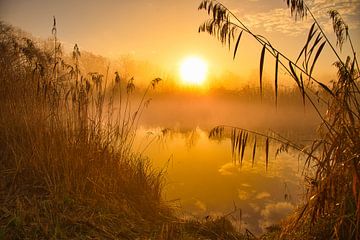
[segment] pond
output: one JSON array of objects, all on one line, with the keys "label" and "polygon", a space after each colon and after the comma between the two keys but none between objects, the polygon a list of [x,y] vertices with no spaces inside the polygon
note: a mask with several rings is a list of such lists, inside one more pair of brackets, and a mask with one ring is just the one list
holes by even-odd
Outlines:
[{"label": "pond", "polygon": [[274,110],[273,105],[245,103],[230,99],[216,99],[205,96],[194,98],[170,98],[155,100],[149,110],[150,114],[144,114],[141,125],[137,132],[137,149],[149,158],[155,168],[166,170],[165,200],[177,207],[180,217],[214,218],[218,216],[228,215],[238,229],[248,229],[252,232],[258,234],[262,232],[269,226],[276,223],[292,211],[301,200],[304,193],[303,172],[303,158],[299,157],[299,153],[291,150],[275,155],[278,146],[272,142],[270,148],[268,170],[265,165],[265,150],[264,143],[259,142],[253,166],[252,162],[252,149],[245,151],[244,160],[241,164],[233,159],[230,137],[219,140],[209,139],[209,132],[218,122],[234,126],[240,126],[244,128],[266,133],[269,129],[297,142],[312,139],[314,135],[317,124],[315,113],[308,111],[304,112],[304,106],[291,104]]}]

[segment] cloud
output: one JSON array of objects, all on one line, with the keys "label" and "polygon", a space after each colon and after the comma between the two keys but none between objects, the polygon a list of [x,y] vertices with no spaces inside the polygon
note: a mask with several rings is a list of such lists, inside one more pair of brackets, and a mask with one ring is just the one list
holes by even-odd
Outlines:
[{"label": "cloud", "polygon": [[266,205],[264,209],[261,210],[260,214],[262,218],[259,221],[259,227],[264,230],[268,227],[272,225],[280,222],[280,220],[281,220],[292,212],[295,206],[288,202],[278,202],[276,203],[271,203]]},{"label": "cloud", "polygon": [[227,163],[223,165],[222,165],[218,171],[221,175],[231,175],[235,174],[238,170],[238,166],[237,166],[233,163]]},{"label": "cloud", "polygon": [[[285,8],[277,8],[266,12],[262,12],[241,16],[241,19],[250,29],[263,27],[266,32],[277,32],[292,36],[297,36],[308,31],[312,23],[310,14],[308,14],[307,18],[302,21],[295,21],[290,15],[290,11],[284,4]],[[344,1],[338,0],[313,0],[308,2],[308,5],[314,15],[322,27],[328,32],[332,32],[332,24],[327,12],[332,9],[337,10],[341,15],[346,23],[349,25],[350,29],[358,29],[360,25],[358,18],[358,14],[360,11],[360,1],[356,1],[348,0]]]},{"label": "cloud", "polygon": [[255,212],[259,212],[260,210],[260,206],[258,204],[254,203],[249,203],[249,205]]},{"label": "cloud", "polygon": [[196,200],[194,204],[197,208],[204,212],[207,210],[207,207],[205,203],[199,200]]},{"label": "cloud", "polygon": [[258,199],[262,199],[267,198],[271,196],[271,194],[267,192],[261,192],[257,194],[256,194],[255,198]]},{"label": "cloud", "polygon": [[249,15],[245,15],[243,18],[246,25],[250,26],[250,29],[256,28],[260,28],[260,27],[264,28],[266,32],[278,32],[293,36],[302,33],[307,29],[309,25],[309,21],[299,22],[295,24],[293,19],[289,17],[289,13],[287,9],[278,8],[265,13],[265,12]]},{"label": "cloud", "polygon": [[230,9],[231,12],[236,15],[240,13],[241,12],[237,9]]},{"label": "cloud", "polygon": [[238,196],[240,200],[246,200],[250,198],[250,193],[247,191],[242,190],[238,190]]}]

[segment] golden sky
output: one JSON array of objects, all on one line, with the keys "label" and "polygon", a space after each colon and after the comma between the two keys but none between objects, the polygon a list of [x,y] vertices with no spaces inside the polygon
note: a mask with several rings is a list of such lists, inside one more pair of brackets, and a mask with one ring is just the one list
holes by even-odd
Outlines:
[{"label": "golden sky", "polygon": [[[65,0],[61,1],[45,0],[0,0],[0,19],[42,38],[47,38],[51,35],[52,17],[56,15],[58,31],[58,37],[63,41],[63,45],[69,49],[76,43],[83,49],[108,57],[116,58],[122,55],[129,54],[135,58],[152,62],[160,65],[170,71],[177,69],[181,59],[189,55],[198,55],[208,62],[210,73],[217,73],[229,70],[246,78],[257,76],[261,47],[248,36],[243,36],[237,59],[233,62],[232,54],[216,40],[212,37],[205,33],[198,34],[198,26],[208,17],[205,12],[197,10],[200,0],[183,0],[179,1],[171,0],[79,0],[73,1]],[[295,22],[290,16],[290,12],[283,0],[223,0],[222,2],[256,33],[263,35],[273,42],[273,46],[287,53],[291,57],[295,59],[306,39],[308,30],[311,25],[309,19],[302,22]],[[360,34],[359,16],[360,0],[310,0],[306,1],[317,17],[327,33],[332,33],[331,23],[326,14],[329,9],[334,8],[339,11],[349,26],[355,46],[359,49],[358,41]],[[321,66],[328,66],[336,59],[325,53],[323,62]],[[320,74],[326,74],[327,71],[322,71],[320,66]]]}]

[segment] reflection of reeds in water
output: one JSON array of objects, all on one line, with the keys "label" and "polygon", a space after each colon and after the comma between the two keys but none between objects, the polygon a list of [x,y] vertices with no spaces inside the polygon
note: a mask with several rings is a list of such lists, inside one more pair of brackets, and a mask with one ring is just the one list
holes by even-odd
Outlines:
[{"label": "reflection of reeds in water", "polygon": [[[260,59],[260,94],[262,95],[262,81],[265,53],[272,55],[276,59],[274,84],[275,94],[275,104],[277,104],[278,86],[278,72],[280,67],[292,77],[302,96],[303,104],[309,104],[315,110],[322,121],[317,138],[310,146],[302,146],[278,136],[273,137],[239,128],[232,128],[231,136],[233,155],[237,154],[241,164],[244,150],[246,146],[248,133],[252,133],[265,139],[266,167],[268,163],[269,139],[282,143],[280,150],[285,150],[289,147],[295,148],[308,156],[305,164],[306,172],[306,177],[309,181],[307,188],[306,202],[293,217],[295,217],[285,227],[283,234],[297,239],[312,238],[358,239],[360,235],[360,141],[359,66],[349,32],[349,28],[344,22],[338,12],[334,10],[327,12],[332,22],[338,46],[340,50],[347,39],[350,47],[350,56],[345,59],[341,58],[339,53],[329,40],[321,26],[304,1],[286,1],[296,19],[301,19],[309,13],[313,21],[305,44],[296,61],[292,61],[279,51],[264,37],[253,33],[244,23],[225,6],[217,1],[209,0],[202,0],[198,10],[205,9],[210,16],[209,20],[200,25],[199,32],[206,32],[218,38],[224,45],[228,45],[235,40],[235,34],[240,31],[234,49],[234,59],[243,33],[251,35],[262,47]],[[313,74],[317,61],[326,45],[336,56],[335,66],[338,70],[338,78],[331,88],[324,83],[314,78]],[[327,107],[327,113],[322,115],[314,99],[314,93]],[[223,135],[224,125],[211,130],[210,137],[217,137]],[[317,88],[311,87],[313,83]]]}]

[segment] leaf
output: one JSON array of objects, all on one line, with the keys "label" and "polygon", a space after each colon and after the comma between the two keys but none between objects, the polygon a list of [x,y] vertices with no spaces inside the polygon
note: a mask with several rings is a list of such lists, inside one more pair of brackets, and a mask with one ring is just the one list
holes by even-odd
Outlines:
[{"label": "leaf", "polygon": [[248,137],[248,133],[245,133],[247,134],[243,134],[245,135],[242,142],[241,158],[241,165],[243,160],[243,159],[246,146]]},{"label": "leaf", "polygon": [[303,99],[303,103],[305,104],[305,90],[303,85],[302,74],[300,74],[300,80],[299,77],[297,75],[292,62],[289,62],[290,70],[291,68],[292,75],[297,84],[299,88],[299,90],[302,95]]},{"label": "leaf", "polygon": [[324,47],[326,43],[326,41],[324,41],[320,46],[317,51],[313,61],[312,65],[310,69],[310,77],[311,75],[313,70],[316,62]]},{"label": "leaf", "polygon": [[199,10],[203,9],[204,5],[203,6],[203,2],[201,2],[198,8],[198,10]]},{"label": "leaf", "polygon": [[235,133],[236,135],[235,129],[233,129],[231,135],[231,139],[232,153],[233,157],[235,153]]},{"label": "leaf", "polygon": [[231,36],[231,29],[228,34],[228,47],[230,52],[231,46],[231,39],[232,41]]},{"label": "leaf", "polygon": [[322,88],[333,96],[334,96],[334,93],[324,84],[320,82],[317,82]]},{"label": "leaf", "polygon": [[315,48],[320,41],[321,41],[323,37],[322,36],[320,32],[317,36],[317,37],[314,42],[314,43],[309,52],[312,53]]},{"label": "leaf", "polygon": [[[210,16],[210,12],[213,6],[213,2],[210,2],[209,6],[208,7],[208,13]],[[206,8],[207,3],[206,1],[204,5],[205,7]]]},{"label": "leaf", "polygon": [[[218,6],[216,3],[213,7],[212,12],[213,10],[213,19],[216,20],[217,18],[217,12]],[[210,7],[209,8],[210,10]]]},{"label": "leaf", "polygon": [[237,155],[238,153],[238,158],[240,156],[242,143],[243,133],[243,131],[241,131],[238,137],[239,141],[238,142],[238,148],[237,151],[238,149]]},{"label": "leaf", "polygon": [[265,161],[266,165],[266,172],[268,168],[268,162],[269,158],[268,160],[269,152],[269,138],[267,138],[266,141],[266,146],[264,147],[266,147],[265,151],[266,157]]},{"label": "leaf", "polygon": [[276,58],[275,73],[275,104],[277,108],[278,92],[278,71],[279,57],[279,53],[277,53]]},{"label": "leaf", "polygon": [[314,22],[311,27],[309,31],[308,37],[306,42],[296,61],[296,64],[304,52],[305,56],[305,60],[306,58],[306,53],[307,55],[306,51],[309,44],[312,38],[315,34],[317,30],[316,28],[314,32],[315,23],[316,22]]},{"label": "leaf", "polygon": [[307,59],[305,61],[306,66],[305,68],[308,74],[308,68],[310,67],[308,67],[310,59],[311,59],[312,54],[314,50],[318,44],[322,39],[321,33],[319,33],[313,45],[309,51],[308,54]]},{"label": "leaf", "polygon": [[294,79],[300,88],[300,82],[295,70],[293,66],[292,62],[289,62],[289,66],[292,73],[292,75]]},{"label": "leaf", "polygon": [[[309,31],[307,43],[309,43],[309,42],[314,35],[317,30],[316,31],[315,27],[316,23],[314,22],[311,27]],[[315,29],[315,32],[314,30]]]},{"label": "leaf", "polygon": [[229,26],[228,28],[229,24],[228,23],[224,23],[222,27],[221,28],[219,36],[220,40],[223,45],[226,45],[226,37],[229,31]]},{"label": "leaf", "polygon": [[262,79],[263,71],[264,61],[266,46],[266,44],[264,44],[262,49],[260,61],[260,94],[262,98]]},{"label": "leaf", "polygon": [[252,156],[252,168],[254,165],[254,163],[256,151],[256,143],[257,145],[256,140],[256,136],[255,138],[253,147]]},{"label": "leaf", "polygon": [[353,60],[351,65],[350,74],[355,74],[355,67],[356,55]]},{"label": "leaf", "polygon": [[302,73],[300,73],[300,86],[302,97],[304,107],[305,105],[305,92],[303,80]]},{"label": "leaf", "polygon": [[297,20],[298,16],[301,20],[302,19],[307,15],[307,9],[305,4],[304,1],[300,0],[286,0],[288,8],[290,8],[291,12],[291,16],[294,16],[295,14],[295,20]]},{"label": "leaf", "polygon": [[235,59],[236,54],[240,41],[243,31],[241,31],[239,35],[235,46],[234,51],[233,59]]},{"label": "leaf", "polygon": [[234,155],[236,159],[237,149],[239,145],[240,134],[238,133],[236,137],[235,146],[234,145],[235,151],[235,155]]}]

